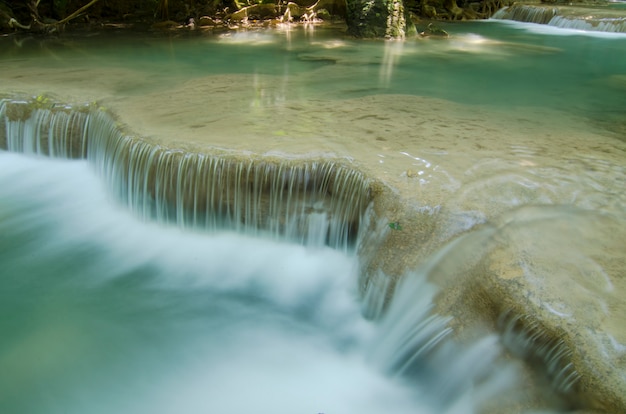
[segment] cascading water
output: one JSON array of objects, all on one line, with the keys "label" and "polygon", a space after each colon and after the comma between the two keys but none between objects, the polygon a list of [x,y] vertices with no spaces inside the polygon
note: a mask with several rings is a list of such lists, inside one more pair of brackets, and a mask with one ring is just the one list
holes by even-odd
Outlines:
[{"label": "cascading water", "polygon": [[548,24],[556,27],[576,30],[587,31],[626,33],[626,16],[622,17],[617,17],[595,18],[591,17],[580,19],[582,18],[563,16],[555,16]]},{"label": "cascading water", "polygon": [[[548,412],[557,409],[623,407],[623,346],[623,254],[623,144],[624,62],[614,53],[624,43],[620,36],[556,36],[518,32],[521,26],[492,21],[445,26],[452,36],[442,41],[364,42],[307,34],[303,38],[264,33],[261,42],[224,45],[223,39],[205,35],[173,39],[133,38],[125,42],[80,38],[71,51],[32,39],[0,50],[0,89],[23,96],[50,90],[87,102],[98,98],[144,139],[135,136],[95,105],[58,105],[45,98],[0,101],[0,147],[31,154],[0,151],[0,306],[2,318],[0,348],[0,411],[15,413],[295,412],[394,413]],[[246,73],[232,73],[233,55],[251,57],[236,68]],[[40,48],[50,48],[56,59],[40,58]],[[35,45],[34,59],[20,59]],[[296,160],[276,154],[300,154]]]},{"label": "cascading water", "polygon": [[613,10],[605,8],[593,9],[578,7],[534,5],[515,4],[501,9],[492,15],[492,19],[505,20],[510,20],[531,23],[544,24],[560,28],[596,32],[615,32],[622,33],[626,32],[626,17],[623,12],[617,9]]},{"label": "cascading water", "polygon": [[513,20],[517,21],[541,24],[548,24],[559,12],[556,7],[540,7],[515,5],[510,7],[506,7],[499,10],[491,17],[494,19]]},{"label": "cascading water", "polygon": [[[329,190],[339,199],[330,203],[330,213],[348,223],[362,216],[367,193],[363,178],[329,163],[299,167],[249,163],[230,164],[220,159],[169,151],[122,135],[107,115],[87,108],[37,109],[25,112],[27,101],[0,101],[1,139],[9,150],[31,156],[0,151],[0,254],[3,289],[2,313],[16,315],[4,322],[3,331],[12,333],[0,341],[2,373],[0,383],[8,392],[0,401],[1,411],[17,413],[110,413],[228,412],[467,413],[479,408],[498,391],[515,385],[514,369],[491,366],[502,350],[494,337],[465,350],[451,341],[445,319],[432,314],[432,300],[437,290],[420,273],[406,276],[405,298],[397,300],[381,324],[362,318],[362,308],[374,306],[388,288],[371,282],[363,305],[358,305],[356,256],[323,247],[319,239],[345,251],[351,226],[316,222],[316,227],[331,229],[312,243],[283,231],[277,233],[318,247],[314,249],[267,238],[242,229],[251,222],[262,227],[260,219],[248,215],[254,210],[296,221],[310,213],[298,202],[315,209]],[[223,207],[242,215],[241,226],[230,214],[199,220],[214,204],[197,201],[216,191],[220,198],[241,187],[248,190],[252,178],[271,194],[261,203],[257,189],[247,199],[237,193],[226,200]],[[173,219],[179,228],[137,221],[109,198],[109,187],[135,211],[150,217]],[[186,232],[185,228],[214,228],[211,235]],[[175,205],[174,213],[164,213],[159,203]],[[184,181],[184,176],[205,176],[192,184]],[[55,156],[50,159],[38,159],[43,153]]]}]

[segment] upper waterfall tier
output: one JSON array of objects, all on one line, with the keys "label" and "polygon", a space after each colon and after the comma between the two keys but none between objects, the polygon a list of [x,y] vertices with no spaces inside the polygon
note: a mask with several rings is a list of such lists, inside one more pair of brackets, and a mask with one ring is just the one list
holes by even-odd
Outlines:
[{"label": "upper waterfall tier", "polygon": [[604,7],[590,8],[592,7],[575,6],[535,5],[515,4],[512,6],[503,8],[495,13],[491,18],[495,19],[508,20],[549,25],[555,27],[586,31],[613,32],[626,32],[626,11],[623,9]]}]

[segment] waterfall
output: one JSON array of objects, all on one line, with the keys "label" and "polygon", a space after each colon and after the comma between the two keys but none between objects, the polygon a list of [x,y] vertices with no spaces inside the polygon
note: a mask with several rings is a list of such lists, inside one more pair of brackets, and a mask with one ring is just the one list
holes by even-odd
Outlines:
[{"label": "waterfall", "polygon": [[[85,160],[70,162],[0,151],[0,280],[4,294],[0,310],[12,318],[3,326],[0,380],[7,397],[0,399],[0,413],[168,413],[204,414],[209,412],[322,413],[466,414],[477,411],[499,393],[508,397],[516,391],[516,369],[497,360],[502,350],[494,334],[467,346],[455,342],[446,317],[434,315],[432,302],[439,289],[425,279],[425,272],[408,272],[388,309],[375,324],[362,317],[355,290],[355,256],[328,248],[314,248],[227,232],[206,235],[141,221],[111,203],[107,187]],[[381,273],[368,290],[372,297],[379,297],[390,277]]]},{"label": "waterfall", "polygon": [[504,20],[510,20],[541,24],[548,24],[552,18],[554,18],[558,13],[558,9],[555,7],[538,7],[526,5],[516,5],[518,4],[512,6],[503,8],[497,11],[492,17],[493,19]]},{"label": "waterfall", "polygon": [[566,16],[556,16],[550,20],[549,25],[561,28],[589,31],[613,32],[626,33],[626,17],[618,18],[595,18],[591,17],[583,19]]},{"label": "waterfall", "polygon": [[251,156],[215,155],[168,148],[125,134],[110,114],[92,105],[69,106],[52,103],[48,98],[39,97],[31,100],[0,99],[0,147],[10,151],[64,158],[86,158],[108,185],[115,196],[141,218],[173,223],[183,228],[204,229],[230,229],[251,235],[262,234],[283,238],[307,245],[327,245],[344,250],[354,245],[365,209],[369,203],[369,181],[359,172],[335,160],[297,161],[256,158]]},{"label": "waterfall", "polygon": [[[123,407],[139,402],[158,413],[173,411],[154,402],[154,396],[168,395],[164,402],[175,406],[192,400],[197,412],[225,411],[249,412],[259,406],[272,413],[285,403],[294,412],[343,412],[378,413],[392,401],[399,401],[396,413],[410,412],[459,414],[515,406],[522,368],[506,359],[511,356],[536,364],[555,392],[566,399],[588,388],[583,364],[570,339],[547,330],[541,319],[526,317],[525,309],[514,308],[502,293],[512,277],[517,285],[531,277],[543,284],[565,281],[586,291],[599,286],[605,271],[590,258],[615,245],[606,255],[615,258],[622,243],[596,243],[607,231],[572,234],[563,230],[596,227],[597,216],[542,207],[519,210],[502,219],[500,227],[493,225],[466,234],[443,246],[416,270],[392,277],[376,264],[363,292],[355,291],[355,256],[242,235],[268,235],[306,245],[326,245],[346,251],[368,238],[367,255],[374,256],[381,238],[391,231],[387,223],[368,219],[371,208],[370,180],[340,161],[277,160],[250,156],[218,155],[163,147],[127,134],[111,115],[94,105],[58,105],[42,97],[33,99],[0,99],[0,147],[15,152],[86,161],[53,164],[55,160],[18,160],[18,155],[5,153],[0,178],[6,220],[0,222],[0,253],[8,286],[16,291],[4,309],[35,308],[48,325],[24,339],[18,337],[9,343],[22,353],[16,371],[27,372],[34,355],[50,343],[56,345],[58,366],[45,366],[31,376],[46,385],[67,371],[77,374],[85,361],[97,368],[110,349],[91,357],[91,349],[114,338],[122,343],[137,330],[148,329],[150,336],[140,335],[127,346],[142,356],[146,348],[160,351],[146,360],[125,372],[109,372],[114,384],[129,374],[132,393],[123,393],[111,404]],[[542,294],[561,290],[531,283],[520,292],[531,292],[541,310],[553,303],[562,314],[571,304]],[[28,374],[14,386],[12,405],[30,404],[32,388]],[[471,321],[480,306],[499,318],[496,334],[481,331],[481,323]],[[133,221],[108,205],[99,184],[147,223]],[[194,230],[237,230],[200,238],[193,231],[177,232],[169,226],[153,226],[152,219]],[[265,401],[264,394],[283,390],[286,383],[307,396]],[[159,383],[143,389],[145,368],[161,363]],[[167,342],[183,328],[178,358],[171,357]],[[350,400],[352,390],[333,399],[337,386],[353,385],[359,405]],[[43,298],[58,289],[55,301],[31,301],[26,292],[34,291]],[[318,400],[320,384],[329,387],[323,408],[307,404]],[[96,406],[108,406],[111,397],[100,391]],[[43,400],[41,409],[28,412],[59,412]],[[67,409],[61,396],[62,412],[98,412],[79,408]],[[593,309],[609,309],[614,302],[601,300]],[[619,229],[621,223],[608,217],[605,227]],[[84,329],[94,330],[88,337],[95,343],[84,343]],[[516,299],[537,314],[547,318],[524,300]],[[562,403],[540,400],[547,408]],[[362,309],[354,300],[362,293]],[[37,251],[40,258],[32,261],[31,251]],[[99,319],[109,331],[100,332]],[[67,390],[76,387],[65,378]],[[202,355],[200,370],[195,355]],[[123,348],[115,357],[126,357]],[[51,166],[49,176],[40,173]],[[258,372],[271,373],[257,379]]]},{"label": "waterfall", "polygon": [[515,5],[498,10],[492,17],[492,19],[501,20],[510,20],[530,23],[543,24],[560,28],[589,31],[610,32],[626,32],[626,17],[617,10],[596,9],[561,6],[556,7],[552,6],[532,5],[515,4]]},{"label": "waterfall", "polygon": [[562,339],[557,339],[546,334],[541,326],[526,315],[512,315],[505,311],[499,318],[498,325],[502,332],[502,342],[513,354],[526,360],[537,361],[543,366],[547,377],[551,383],[552,387],[559,392],[564,393],[569,392],[581,378],[571,361],[572,352]]},{"label": "waterfall", "polygon": [[[74,286],[67,291],[60,289],[57,305],[71,309],[57,326],[57,310],[49,311],[45,299],[30,307],[53,316],[31,337],[9,343],[23,350],[16,365],[28,372],[31,359],[28,350],[51,345],[55,363],[33,371],[36,378],[58,378],[63,387],[82,390],[92,384],[95,373],[106,372],[133,392],[116,394],[110,384],[88,401],[86,408],[61,396],[51,400],[67,412],[101,412],[93,406],[133,413],[134,403],[159,414],[184,407],[184,412],[280,412],[341,412],[378,413],[382,411],[463,414],[485,403],[496,393],[516,385],[516,372],[493,362],[502,351],[494,334],[466,349],[451,338],[448,318],[433,314],[433,300],[438,288],[426,281],[423,274],[408,273],[386,313],[382,303],[390,287],[388,276],[381,272],[368,286],[369,315],[381,321],[377,326],[362,318],[353,284],[354,256],[327,249],[311,249],[223,232],[209,237],[137,221],[108,205],[102,186],[139,216],[188,227],[212,229],[227,228],[254,234],[262,232],[307,244],[326,243],[340,250],[348,248],[359,230],[369,198],[368,181],[358,172],[332,161],[290,163],[262,159],[225,157],[165,148],[125,134],[110,115],[92,106],[54,106],[42,100],[0,100],[0,144],[10,151],[83,161],[21,160],[14,154],[2,154],[1,187],[8,219],[0,222],[0,257],[9,273],[0,278],[8,286],[46,296],[60,284]],[[32,412],[62,412],[44,399],[23,397],[33,389],[26,375],[12,382],[11,397],[1,407],[27,407]],[[112,353],[100,343],[131,349],[118,354],[129,366],[120,375],[108,366]],[[79,372],[84,363],[90,367],[87,381],[72,385],[65,373]],[[25,294],[17,294],[1,304],[9,309],[21,306]],[[148,328],[150,341],[132,336],[139,325]],[[156,378],[145,387],[143,374],[158,365]],[[184,340],[172,350],[168,337],[182,333]],[[289,395],[268,399],[263,396],[287,388]],[[38,252],[39,260],[29,260],[31,249]],[[9,283],[24,276],[22,283]],[[109,323],[97,325],[100,317]],[[141,357],[132,357],[139,347]]]}]

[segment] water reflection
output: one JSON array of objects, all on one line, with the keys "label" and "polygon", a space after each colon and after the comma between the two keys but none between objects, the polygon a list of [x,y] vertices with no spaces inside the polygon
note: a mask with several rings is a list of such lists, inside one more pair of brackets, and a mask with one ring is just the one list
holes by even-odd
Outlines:
[{"label": "water reflection", "polygon": [[400,63],[400,59],[403,53],[404,41],[392,40],[386,40],[384,43],[384,54],[380,65],[379,82],[380,87],[388,88],[393,77],[395,67]]}]

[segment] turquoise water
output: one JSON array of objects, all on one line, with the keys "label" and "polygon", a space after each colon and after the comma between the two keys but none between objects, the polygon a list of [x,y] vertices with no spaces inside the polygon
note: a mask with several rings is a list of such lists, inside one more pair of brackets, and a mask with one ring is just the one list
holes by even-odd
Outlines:
[{"label": "turquoise water", "polygon": [[[431,360],[394,360],[397,348],[412,350],[392,322],[375,323],[362,317],[362,305],[357,286],[357,256],[322,248],[311,248],[226,232],[208,235],[140,221],[117,204],[87,162],[51,160],[0,151],[0,412],[13,413],[317,413],[478,413],[483,403],[506,391],[515,405],[516,367],[491,364],[502,348],[494,335],[468,348],[449,343],[445,353]],[[563,31],[530,25],[489,21],[440,25],[452,34],[450,39],[410,39],[405,42],[359,41],[343,36],[341,29],[243,32],[222,36],[194,33],[173,35],[106,32],[55,38],[0,37],[0,92],[9,94],[48,82],[47,93],[79,81],[86,94],[113,93],[119,100],[216,74],[272,75],[290,82],[279,97],[287,102],[318,99],[335,100],[387,94],[405,94],[438,98],[461,104],[485,106],[512,113],[523,107],[557,109],[598,124],[617,137],[626,113],[626,36]],[[623,181],[615,180],[609,190],[591,179],[592,174],[623,177],[623,166],[592,159],[588,178],[595,190],[588,204],[616,204]],[[417,289],[399,313],[410,315],[400,329],[423,322],[436,290],[414,277]],[[553,203],[578,200],[579,180],[541,166],[533,155],[523,154],[525,161],[538,163],[536,181],[561,174],[567,176],[567,194]],[[492,196],[516,206],[525,202],[494,185]],[[518,180],[530,194],[535,183],[504,169],[503,180]],[[441,320],[434,320],[425,330],[434,336],[449,334]],[[484,199],[481,180],[462,197]],[[403,363],[407,375],[396,375]]]},{"label": "turquoise water", "polygon": [[611,79],[626,74],[626,35],[603,33],[588,34],[536,25],[493,21],[441,24],[451,35],[450,39],[411,39],[405,42],[357,41],[343,36],[340,29],[316,29],[314,33],[298,30],[283,32],[264,30],[213,36],[195,33],[175,36],[159,35],[134,35],[97,33],[87,37],[66,36],[56,40],[30,38],[16,42],[9,38],[0,39],[0,67],[37,65],[41,68],[62,68],[78,71],[89,68],[130,68],[146,73],[145,84],[127,85],[123,93],[143,92],[164,83],[214,74],[266,74],[287,77],[310,73],[328,67],[319,77],[287,94],[338,99],[385,93],[410,94],[448,99],[456,102],[514,108],[518,106],[546,107],[570,110],[585,116],[598,117],[607,112],[619,112],[626,108],[626,95],[623,80],[617,88]]}]

